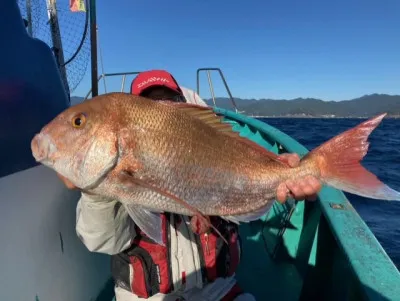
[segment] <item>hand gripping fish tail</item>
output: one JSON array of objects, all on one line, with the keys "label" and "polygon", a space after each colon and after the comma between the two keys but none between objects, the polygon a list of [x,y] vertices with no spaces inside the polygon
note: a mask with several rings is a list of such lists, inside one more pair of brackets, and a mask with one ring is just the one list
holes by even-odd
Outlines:
[{"label": "hand gripping fish tail", "polygon": [[369,198],[384,200],[400,200],[400,193],[394,190],[383,183],[373,174],[363,167],[360,162],[367,153],[369,146],[368,137],[376,127],[380,124],[386,113],[384,113],[370,119],[334,137],[309,153],[300,161],[315,160],[319,167],[322,181],[328,185],[341,190]]}]

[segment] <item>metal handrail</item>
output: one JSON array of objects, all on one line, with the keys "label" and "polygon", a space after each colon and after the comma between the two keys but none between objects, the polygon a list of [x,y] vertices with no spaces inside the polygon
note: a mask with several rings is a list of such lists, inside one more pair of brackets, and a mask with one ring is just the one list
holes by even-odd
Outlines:
[{"label": "metal handrail", "polygon": [[[102,79],[108,77],[119,76],[123,76],[122,81],[121,88],[121,92],[123,92],[125,84],[126,76],[129,75],[136,75],[142,72],[143,71],[136,71],[132,72],[128,72],[110,73],[106,73],[102,74],[98,77],[97,82],[98,82]],[[90,89],[86,95],[85,98],[86,99],[88,98],[92,91],[92,89]]]},{"label": "metal handrail", "polygon": [[218,71],[219,74],[223,82],[228,94],[233,106],[235,109],[236,113],[239,113],[238,109],[231,92],[224,76],[223,73],[220,68],[200,68],[198,69],[197,70],[197,94],[200,95],[200,81],[199,77],[200,71],[206,71],[208,79],[210,90],[212,97],[214,105],[215,106],[217,105],[216,104],[214,92],[211,78],[210,71]]},{"label": "metal handrail", "polygon": [[[218,71],[221,78],[223,82],[236,113],[240,112],[239,111],[237,106],[232,95],[223,73],[220,68],[198,68],[197,71],[197,94],[200,95],[200,84],[199,75],[201,71],[207,71],[208,82],[214,105],[216,108],[216,100],[212,81],[210,71]],[[133,72],[127,72],[109,73],[105,73],[100,75],[97,80],[97,84],[101,80],[107,77],[122,76],[121,92],[123,92],[125,85],[126,75],[137,75],[143,71],[135,71]],[[86,95],[84,99],[86,100],[92,92],[91,88]],[[106,94],[107,92],[105,87]]]}]

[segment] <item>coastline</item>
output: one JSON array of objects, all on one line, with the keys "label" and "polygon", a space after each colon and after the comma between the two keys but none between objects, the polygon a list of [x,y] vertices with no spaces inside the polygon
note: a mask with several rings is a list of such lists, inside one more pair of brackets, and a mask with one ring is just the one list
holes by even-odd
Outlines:
[{"label": "coastline", "polygon": [[[367,119],[372,117],[374,116],[353,116],[347,117],[333,116],[335,117],[329,116],[306,116],[292,115],[272,116],[267,116],[269,115],[263,116],[253,115],[249,115],[245,114],[249,117],[256,118],[270,118],[268,119],[277,118],[283,118],[302,119]],[[400,115],[389,115],[384,118],[386,119],[400,119]]]}]

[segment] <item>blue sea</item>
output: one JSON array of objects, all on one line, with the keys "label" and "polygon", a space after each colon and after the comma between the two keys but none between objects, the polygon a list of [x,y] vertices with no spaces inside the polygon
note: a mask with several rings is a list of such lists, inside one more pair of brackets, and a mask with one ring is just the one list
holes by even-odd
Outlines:
[{"label": "blue sea", "polygon": [[[370,144],[369,150],[362,163],[365,167],[376,175],[382,181],[394,189],[400,191],[400,119],[384,119],[380,125],[373,131],[369,138]],[[350,194],[346,194],[346,196],[369,227],[398,268],[400,268],[400,202],[383,201],[368,199]],[[310,150],[321,144],[336,135],[358,124],[364,120],[360,119],[319,119],[297,118],[261,118],[259,119],[279,129],[294,138]]]}]

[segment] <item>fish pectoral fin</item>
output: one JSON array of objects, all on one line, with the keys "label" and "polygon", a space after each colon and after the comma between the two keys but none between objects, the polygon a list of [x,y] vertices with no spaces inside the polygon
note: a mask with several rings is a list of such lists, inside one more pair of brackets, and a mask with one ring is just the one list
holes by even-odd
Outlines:
[{"label": "fish pectoral fin", "polygon": [[210,227],[228,244],[228,243],[221,233],[217,230],[201,212],[197,209],[189,204],[185,201],[181,199],[169,192],[157,187],[154,185],[140,179],[134,178],[129,171],[123,171],[120,175],[120,180],[126,183],[126,182],[146,188],[154,191],[161,195],[173,200],[187,209],[192,212],[193,216],[197,216],[204,224]]},{"label": "fish pectoral fin", "polygon": [[209,126],[222,133],[233,138],[234,138],[242,143],[246,144],[252,148],[259,151],[262,154],[270,159],[283,165],[289,167],[287,160],[278,156],[278,155],[266,149],[254,142],[246,138],[241,136],[238,132],[233,131],[233,129],[231,125],[222,121],[223,117],[219,116],[215,113],[211,107],[206,107],[198,105],[186,103],[181,103],[168,101],[166,102],[159,102],[163,105],[173,106],[177,108],[189,115],[200,120]]},{"label": "fish pectoral fin", "polygon": [[154,184],[151,184],[143,180],[135,178],[131,172],[129,171],[123,171],[120,175],[120,180],[125,183],[131,183],[131,184],[140,186],[151,190],[157,192],[157,193],[173,200],[179,204],[183,206],[193,213],[193,215],[198,215],[198,214],[202,215],[202,213],[198,210],[184,201],[177,197],[171,193],[155,186]]},{"label": "fish pectoral fin", "polygon": [[124,204],[124,206],[133,221],[146,235],[157,243],[164,246],[165,244],[162,238],[162,220],[160,214],[151,212],[144,208],[139,205],[133,204]]}]

